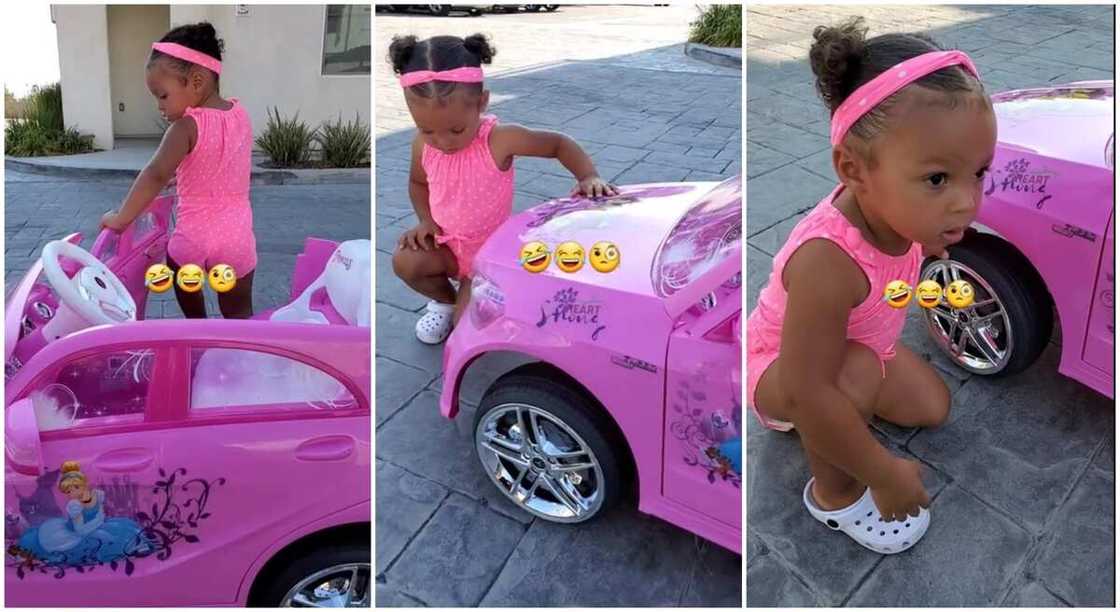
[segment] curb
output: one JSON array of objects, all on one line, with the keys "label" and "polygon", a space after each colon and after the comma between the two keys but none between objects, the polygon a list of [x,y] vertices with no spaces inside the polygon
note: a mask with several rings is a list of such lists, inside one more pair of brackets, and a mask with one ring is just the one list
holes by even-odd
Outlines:
[{"label": "curb", "polygon": [[707,46],[702,44],[689,42],[685,44],[684,53],[693,58],[707,63],[729,68],[742,69],[742,64],[741,53],[737,54],[723,48]]},{"label": "curb", "polygon": [[[301,171],[260,169],[254,168],[251,173],[250,184],[255,186],[274,185],[360,184],[370,184],[370,169],[325,170],[305,170]],[[112,168],[93,168],[75,167],[7,158],[5,162],[5,169],[11,171],[59,177],[93,180],[110,180],[133,181],[139,173],[139,170]]]}]

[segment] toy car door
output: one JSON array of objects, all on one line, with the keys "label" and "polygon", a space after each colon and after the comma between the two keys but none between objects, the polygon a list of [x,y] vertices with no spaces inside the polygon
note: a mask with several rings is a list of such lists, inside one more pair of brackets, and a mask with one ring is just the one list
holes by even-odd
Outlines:
[{"label": "toy car door", "polygon": [[1113,252],[1114,236],[1114,216],[1110,216],[1100,255],[1096,286],[1094,291],[1083,353],[1083,359],[1089,364],[1105,372],[1111,377],[1113,373],[1114,348],[1114,293],[1115,289]]},{"label": "toy car door", "polygon": [[[207,584],[205,604],[228,604],[236,601],[251,564],[298,528],[370,499],[369,407],[355,388],[331,374],[288,353],[283,356],[247,345],[234,346],[227,342],[217,345],[196,343],[186,356],[190,364],[189,396],[186,418],[166,444],[164,471],[177,485],[166,493],[166,503],[178,508],[176,527],[169,527],[171,558],[188,557],[176,573],[176,582],[167,585],[168,601],[184,601],[198,592],[198,584]],[[178,532],[193,534],[193,538],[174,539]]]},{"label": "toy car door", "polygon": [[144,274],[149,266],[165,261],[170,233],[170,220],[174,196],[157,197],[124,231],[119,233],[106,229],[99,234],[90,251],[96,257],[116,274],[124,284],[137,305],[137,319],[144,319],[148,291],[144,284]]},{"label": "toy car door", "polygon": [[157,424],[148,409],[163,393],[156,381],[167,361],[167,350],[136,346],[72,358],[48,370],[34,383],[32,391],[9,406],[5,433],[12,448],[6,455],[6,606],[46,606],[159,604],[158,596],[136,597],[158,582],[154,565],[150,562],[161,555],[160,531],[168,516],[158,507],[156,489],[166,480],[162,473],[164,436],[150,429]]},{"label": "toy car door", "polygon": [[[705,325],[705,318],[677,327],[670,339],[666,385],[665,430],[663,492],[666,497],[735,528],[741,525],[741,447],[742,412],[741,407],[741,345],[734,336],[738,312],[725,310],[712,327]],[[725,299],[735,299],[725,293]]]}]

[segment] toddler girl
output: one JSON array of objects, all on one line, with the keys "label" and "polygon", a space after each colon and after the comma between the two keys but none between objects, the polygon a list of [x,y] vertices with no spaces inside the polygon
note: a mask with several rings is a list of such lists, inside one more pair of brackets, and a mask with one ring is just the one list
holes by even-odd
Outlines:
[{"label": "toddler girl", "polygon": [[[171,122],[155,154],[134,182],[120,210],[103,215],[101,225],[120,232],[128,226],[174,177],[177,183],[178,199],[175,230],[168,245],[167,264],[176,275],[182,265],[195,264],[207,270],[218,264],[229,264],[238,276],[234,289],[217,295],[220,309],[226,318],[248,318],[252,316],[252,281],[257,260],[249,193],[253,133],[248,114],[235,98],[225,99],[218,94],[223,44],[210,23],[177,26],[154,45],[146,68],[146,83],[164,119]],[[175,284],[176,298],[186,318],[206,318],[204,292],[186,293]]]},{"label": "toddler girl", "polygon": [[929,524],[929,497],[922,483],[917,462],[896,457],[874,439],[866,423],[874,415],[903,427],[937,426],[946,420],[951,402],[946,385],[928,363],[898,342],[907,310],[891,308],[883,299],[885,285],[897,279],[916,285],[923,256],[946,256],[946,247],[961,240],[980,206],[982,181],[994,154],[996,127],[992,107],[970,59],[961,51],[943,51],[926,36],[892,33],[865,40],[866,30],[857,18],[837,27],[817,27],[809,56],[817,89],[831,112],[832,161],[840,183],[795,228],[774,259],[772,272],[747,323],[748,400],[763,426],[784,431],[797,427],[812,475],[803,492],[804,503],[813,517],[878,553],[896,553],[920,540]]},{"label": "toddler girl", "polygon": [[[412,148],[409,194],[420,223],[402,235],[393,258],[394,272],[409,286],[432,300],[416,326],[417,339],[430,344],[442,343],[460,317],[470,295],[473,257],[488,237],[511,215],[514,184],[513,160],[517,155],[556,158],[579,182],[573,192],[595,197],[616,194],[615,188],[599,177],[591,159],[571,138],[555,132],[537,131],[513,124],[500,124],[495,116],[486,114],[490,92],[484,88],[481,65],[490,63],[495,51],[483,34],[466,37],[439,36],[418,42],[415,36],[394,37],[389,50],[394,72],[399,75],[406,102],[417,128]],[[456,291],[449,278],[460,280]]]}]

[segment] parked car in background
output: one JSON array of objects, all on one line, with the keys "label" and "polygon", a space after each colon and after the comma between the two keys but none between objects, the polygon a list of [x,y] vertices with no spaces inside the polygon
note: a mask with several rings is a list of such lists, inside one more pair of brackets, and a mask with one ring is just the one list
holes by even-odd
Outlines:
[{"label": "parked car in background", "polygon": [[385,5],[377,4],[375,9],[379,11],[384,10],[390,12],[399,12],[403,13],[412,12],[424,13],[436,16],[446,16],[455,11],[465,12],[473,16],[481,15],[490,5],[476,5],[444,4],[420,5]]}]

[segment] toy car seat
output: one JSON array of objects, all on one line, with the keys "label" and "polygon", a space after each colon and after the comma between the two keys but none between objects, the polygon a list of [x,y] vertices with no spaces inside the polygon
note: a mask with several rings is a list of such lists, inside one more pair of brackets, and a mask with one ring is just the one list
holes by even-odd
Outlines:
[{"label": "toy car seat", "polygon": [[331,255],[318,278],[311,282],[295,300],[271,314],[270,320],[323,324],[331,324],[332,315],[336,314],[343,320],[333,322],[365,327],[370,327],[370,275],[371,241],[367,239],[343,241]]}]

